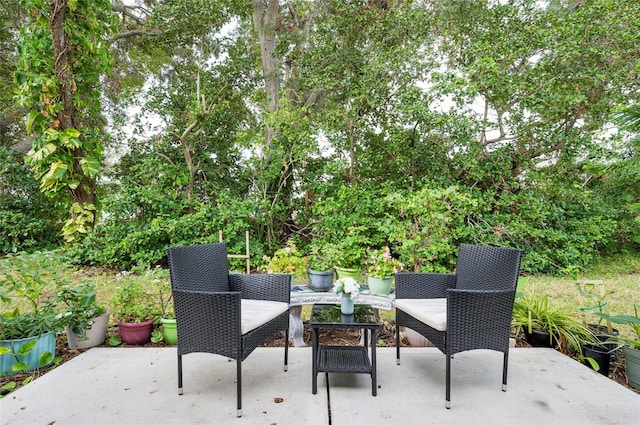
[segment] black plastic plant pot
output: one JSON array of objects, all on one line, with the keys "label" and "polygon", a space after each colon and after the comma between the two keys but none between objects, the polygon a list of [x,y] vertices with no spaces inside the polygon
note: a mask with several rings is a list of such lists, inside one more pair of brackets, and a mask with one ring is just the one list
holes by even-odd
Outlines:
[{"label": "black plastic plant pot", "polygon": [[[583,350],[583,356],[592,358],[599,365],[598,373],[608,377],[609,372],[609,368],[611,357],[611,353],[615,348],[615,344],[611,345],[613,344],[594,345],[590,344],[586,344],[582,346]],[[592,367],[591,363],[586,359],[584,359],[583,362],[586,366]]]},{"label": "black plastic plant pot", "polygon": [[533,347],[544,347],[553,348],[556,342],[555,338],[552,339],[549,332],[536,329],[532,329],[530,334],[526,328],[524,332],[526,342]]}]

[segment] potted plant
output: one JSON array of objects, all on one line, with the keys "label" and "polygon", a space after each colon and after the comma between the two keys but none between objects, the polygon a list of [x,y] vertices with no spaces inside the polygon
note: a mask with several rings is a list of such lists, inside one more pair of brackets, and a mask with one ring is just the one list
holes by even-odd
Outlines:
[{"label": "potted plant", "polygon": [[348,236],[335,245],[337,252],[335,261],[336,261],[335,269],[337,279],[349,277],[359,282],[361,281],[363,264],[366,253],[361,241],[356,236]]},{"label": "potted plant", "polygon": [[[609,341],[611,337],[619,334],[618,330],[613,328],[610,321],[600,316],[597,323],[588,323],[586,317],[583,315],[585,324],[593,335],[590,341],[586,341],[582,346],[582,353],[586,360],[584,363],[593,368],[603,375],[608,377],[609,371],[609,366],[618,348],[616,343]],[[604,310],[608,303],[605,298],[614,291],[605,291],[604,282],[600,280],[593,281],[587,280],[578,280],[576,274],[573,274],[580,297],[582,305],[579,310],[584,313],[588,312],[604,314]]]},{"label": "potted plant", "polygon": [[93,347],[102,344],[106,337],[106,331],[109,319],[109,313],[104,306],[98,303],[96,299],[96,295],[95,286],[89,283],[83,283],[77,286],[65,283],[63,284],[58,284],[55,297],[56,301],[64,307],[58,317],[63,325],[65,326],[69,348],[74,349],[81,349]]},{"label": "potted plant", "polygon": [[323,292],[330,290],[333,284],[334,265],[338,254],[337,248],[331,244],[324,244],[322,245],[318,243],[311,246],[310,253],[307,257],[309,261],[309,265],[307,270],[310,288],[314,291]]},{"label": "potted plant", "polygon": [[389,294],[392,286],[394,275],[402,269],[402,263],[398,260],[392,257],[390,247],[386,246],[382,249],[367,250],[368,254],[365,262],[366,266],[367,282],[371,293],[385,296]]},{"label": "potted plant", "polygon": [[148,342],[151,336],[155,320],[161,316],[161,312],[157,302],[157,294],[150,283],[139,277],[135,277],[120,284],[116,290],[112,302],[112,312],[118,325],[119,335],[122,342],[133,345],[139,345]]},{"label": "potted plant", "polygon": [[336,280],[333,289],[336,294],[342,294],[341,301],[341,313],[347,315],[353,314],[354,308],[354,298],[359,292],[360,287],[358,283],[352,278],[347,277]]},{"label": "potted plant", "polygon": [[0,318],[0,374],[14,374],[42,367],[60,359],[55,359],[56,333],[61,327],[54,300],[45,291],[52,286],[57,277],[60,261],[54,253],[35,253],[33,254],[22,254],[0,261],[0,299],[6,307]]},{"label": "potted plant", "polygon": [[638,306],[634,304],[634,315],[616,315],[614,316],[597,312],[595,314],[614,323],[622,325],[628,325],[632,331],[632,336],[625,336],[620,334],[611,338],[611,339],[622,343],[626,367],[626,372],[629,385],[634,388],[640,389],[640,317],[638,313]]},{"label": "potted plant", "polygon": [[558,347],[563,353],[581,353],[581,345],[586,341],[592,340],[592,336],[585,324],[575,316],[572,311],[567,308],[554,306],[549,303],[548,295],[541,296],[533,293],[519,293],[514,301],[513,318],[513,323],[517,330],[516,334],[523,330],[526,341],[533,346]]},{"label": "potted plant", "polygon": [[307,260],[304,256],[298,249],[293,239],[289,239],[284,247],[275,251],[272,257],[263,256],[262,260],[262,264],[259,270],[263,273],[281,273],[292,274],[297,281],[302,281],[306,278]]},{"label": "potted plant", "polygon": [[170,279],[167,277],[163,279],[161,278],[157,279],[157,281],[160,285],[158,296],[161,312],[161,317],[160,321],[162,330],[157,332],[152,332],[152,342],[156,343],[164,341],[166,344],[173,345],[177,345],[177,326],[170,283]]}]

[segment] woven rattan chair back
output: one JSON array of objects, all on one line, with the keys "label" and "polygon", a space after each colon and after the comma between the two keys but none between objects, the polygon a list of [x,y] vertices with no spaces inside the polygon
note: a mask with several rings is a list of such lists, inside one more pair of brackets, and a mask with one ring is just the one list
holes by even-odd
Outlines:
[{"label": "woven rattan chair back", "polygon": [[456,272],[457,276],[455,289],[482,290],[498,290],[515,289],[517,284],[520,262],[521,250],[491,246],[484,246],[461,244],[459,252]]},{"label": "woven rattan chair back", "polygon": [[169,264],[171,271],[173,289],[182,290],[214,292],[230,292],[229,279],[229,268],[225,243],[215,243],[192,246],[176,247],[169,249]]}]

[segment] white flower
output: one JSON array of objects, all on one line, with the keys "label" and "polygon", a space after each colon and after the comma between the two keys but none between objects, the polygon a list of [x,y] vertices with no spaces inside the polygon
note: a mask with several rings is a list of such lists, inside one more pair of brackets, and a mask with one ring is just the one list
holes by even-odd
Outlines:
[{"label": "white flower", "polygon": [[336,294],[345,294],[352,298],[358,294],[360,286],[353,278],[348,277],[346,278],[342,278],[335,281],[333,289]]}]

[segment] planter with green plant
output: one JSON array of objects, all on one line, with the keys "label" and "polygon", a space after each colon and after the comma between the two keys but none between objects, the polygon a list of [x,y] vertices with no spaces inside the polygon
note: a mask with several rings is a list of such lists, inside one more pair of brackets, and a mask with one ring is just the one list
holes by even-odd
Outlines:
[{"label": "planter with green plant", "polygon": [[14,374],[30,371],[61,360],[55,357],[56,333],[62,329],[54,299],[47,293],[47,289],[57,280],[60,261],[54,253],[35,253],[33,254],[22,254],[3,259],[0,263],[0,299],[5,306],[5,312],[0,315],[0,374]]},{"label": "planter with green plant", "polygon": [[358,282],[362,282],[362,271],[366,254],[365,244],[363,247],[362,241],[355,237],[346,237],[344,239],[335,245],[337,252],[335,262],[336,278],[338,279],[350,277]]},{"label": "planter with green plant", "polygon": [[155,343],[164,342],[170,345],[177,345],[177,323],[173,303],[172,292],[169,277],[158,280],[160,286],[158,298],[160,303],[161,315],[160,323],[162,328],[161,331],[152,331],[151,341]]},{"label": "planter with green plant", "polygon": [[389,246],[385,246],[385,248],[379,249],[367,249],[367,257],[365,261],[367,278],[367,282],[369,287],[370,293],[385,296],[390,293],[393,282],[394,274],[400,272],[403,266],[400,261],[392,257]]},{"label": "planter with green plant", "polygon": [[109,319],[109,313],[104,306],[97,302],[95,286],[87,282],[76,286],[59,282],[56,291],[56,302],[64,308],[58,316],[65,327],[69,348],[76,349],[83,349],[93,347],[102,344],[106,337],[106,331]]},{"label": "planter with green plant", "polygon": [[518,293],[514,302],[513,323],[517,330],[516,335],[522,328],[526,341],[533,346],[557,347],[562,352],[568,354],[580,353],[582,344],[586,341],[592,341],[593,337],[586,326],[569,308],[551,305],[548,295],[541,296],[531,293]]},{"label": "planter with green plant", "polygon": [[157,293],[151,283],[141,278],[134,278],[121,283],[115,292],[112,302],[112,312],[118,325],[120,341],[115,338],[110,338],[110,344],[116,345],[120,342],[124,342],[132,345],[140,345],[149,341],[153,330],[154,321],[159,319],[162,313],[157,301]]},{"label": "planter with green plant", "polygon": [[309,256],[308,254],[309,265],[307,270],[310,288],[314,291],[321,292],[325,292],[331,289],[333,284],[334,268],[335,263],[338,256],[338,251],[334,244],[324,244],[316,243],[311,246]]},{"label": "planter with green plant", "polygon": [[582,305],[579,310],[584,313],[596,313],[599,318],[598,323],[588,323],[585,318],[585,322],[590,329],[600,340],[604,341],[618,334],[618,330],[613,328],[611,322],[603,318],[602,315],[606,315],[605,309],[608,304],[606,297],[615,291],[605,289],[603,280],[594,281],[576,280],[576,284],[580,297]]},{"label": "planter with green plant", "polygon": [[597,313],[604,314],[608,302],[604,299],[614,292],[610,290],[606,291],[603,280],[577,280],[577,274],[573,274],[580,297],[581,301],[581,305],[580,310],[583,314],[583,320],[593,337],[591,341],[586,341],[582,346],[582,354],[585,359],[583,362],[605,376],[609,375],[609,367],[618,351],[617,344],[609,340],[620,332],[613,328],[611,322],[600,316],[596,324],[588,321],[586,313]]},{"label": "planter with green plant", "polygon": [[614,323],[622,325],[626,325],[630,327],[632,332],[632,336],[627,336],[620,334],[610,339],[623,344],[623,350],[626,368],[626,373],[629,385],[634,388],[640,389],[640,317],[638,313],[638,306],[634,304],[634,315],[611,315],[597,312],[593,313],[599,316]]}]

